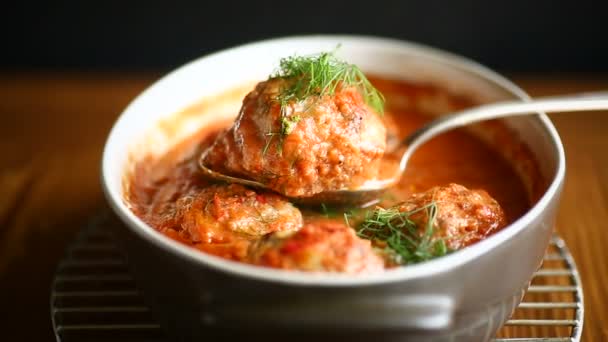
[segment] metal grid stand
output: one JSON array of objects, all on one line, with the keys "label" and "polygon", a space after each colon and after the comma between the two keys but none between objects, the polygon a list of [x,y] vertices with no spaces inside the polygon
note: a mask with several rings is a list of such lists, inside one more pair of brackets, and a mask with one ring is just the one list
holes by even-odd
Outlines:
[{"label": "metal grid stand", "polygon": [[[79,341],[134,341],[159,342],[168,340],[138,292],[126,261],[108,228],[113,224],[120,224],[106,214],[95,219],[84,229],[70,246],[64,258],[58,266],[52,287],[50,304],[52,321],[57,341],[62,342]],[[563,240],[554,235],[541,269],[536,272],[526,295],[512,317],[499,332],[494,342],[518,341],[571,342],[580,340],[583,323],[583,293],[576,265]]]}]

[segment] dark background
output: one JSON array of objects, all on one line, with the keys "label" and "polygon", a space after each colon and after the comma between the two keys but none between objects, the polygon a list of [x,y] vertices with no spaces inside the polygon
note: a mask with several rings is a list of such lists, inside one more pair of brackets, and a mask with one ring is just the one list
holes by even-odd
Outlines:
[{"label": "dark background", "polygon": [[1,44],[0,69],[153,70],[166,71],[205,53],[255,40],[286,35],[317,33],[345,33],[378,35],[411,40],[438,47],[470,57],[499,70],[510,72],[608,72],[608,1],[541,1],[527,0],[493,1],[486,0],[460,1],[437,0],[419,1],[329,1],[314,2],[301,0],[259,1],[192,0],[188,1],[83,1],[14,2],[2,5],[0,17]]}]

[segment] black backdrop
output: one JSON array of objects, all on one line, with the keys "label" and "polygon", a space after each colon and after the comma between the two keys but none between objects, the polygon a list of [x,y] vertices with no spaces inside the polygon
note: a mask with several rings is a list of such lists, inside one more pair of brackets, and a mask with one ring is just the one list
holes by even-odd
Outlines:
[{"label": "black backdrop", "polygon": [[28,69],[35,68],[80,69],[169,69],[208,52],[254,40],[285,35],[316,33],[349,33],[378,35],[413,40],[459,53],[504,71],[579,72],[608,72],[608,1],[482,0],[459,1],[451,0],[399,1],[368,0],[364,1],[306,1],[302,0],[260,1],[193,0],[189,1],[82,1],[22,1],[0,5],[0,36],[1,40],[0,69]]}]

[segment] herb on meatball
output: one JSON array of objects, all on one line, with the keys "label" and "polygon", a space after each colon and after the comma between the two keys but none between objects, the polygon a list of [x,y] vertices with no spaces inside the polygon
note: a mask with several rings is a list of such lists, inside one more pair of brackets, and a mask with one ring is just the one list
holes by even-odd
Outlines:
[{"label": "herb on meatball", "polygon": [[279,69],[269,79],[280,78],[290,80],[289,86],[282,88],[276,100],[281,104],[281,134],[288,135],[293,128],[293,124],[300,120],[299,116],[288,116],[287,109],[290,102],[299,102],[312,96],[319,97],[334,95],[338,87],[355,87],[364,98],[367,104],[379,114],[383,113],[385,100],[383,96],[369,81],[357,66],[340,60],[335,57],[333,52],[325,52],[311,56],[293,56],[281,59]]},{"label": "herb on meatball", "polygon": [[[374,240],[377,246],[385,246],[385,253],[391,261],[397,264],[410,264],[424,261],[447,254],[448,250],[443,239],[434,239],[435,221],[437,210],[437,204],[433,202],[422,207],[409,211],[399,211],[399,207],[393,207],[386,209],[379,207],[372,211],[368,212],[364,220],[357,228],[357,234],[363,238]],[[415,214],[426,215],[425,224],[421,225],[412,219]]]}]

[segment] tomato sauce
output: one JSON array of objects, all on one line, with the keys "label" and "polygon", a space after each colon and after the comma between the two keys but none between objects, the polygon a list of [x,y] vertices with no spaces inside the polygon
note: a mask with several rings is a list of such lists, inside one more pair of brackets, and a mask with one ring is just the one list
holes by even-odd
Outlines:
[{"label": "tomato sauce", "polygon": [[[461,184],[471,189],[484,189],[502,206],[509,223],[523,215],[530,207],[532,197],[513,166],[499,153],[478,137],[463,129],[457,129],[441,135],[426,143],[414,154],[400,183],[389,191],[379,204],[386,206],[400,202],[413,193],[424,191],[434,186],[455,183]],[[230,246],[211,247],[194,243],[181,233],[175,218],[176,201],[186,195],[194,195],[210,185],[210,181],[204,179],[198,169],[198,159],[201,152],[210,145],[221,130],[229,126],[230,122],[222,121],[214,125],[205,127],[195,134],[179,143],[167,153],[158,158],[150,157],[140,157],[127,181],[127,201],[134,213],[144,221],[171,238],[213,254],[222,256],[231,255]],[[383,119],[387,129],[389,145],[398,141],[431,119],[428,108],[435,102],[442,102],[447,109],[456,110],[476,105],[473,101],[465,97],[453,95],[437,87],[376,78],[369,78],[386,98],[386,107]],[[336,220],[327,218],[319,210],[302,210],[305,222],[312,220]],[[531,164],[535,164],[527,148],[519,148],[522,154],[519,158],[529,159]],[[508,133],[506,143],[519,144],[515,135]],[[242,249],[247,247],[240,243],[237,248]],[[237,238],[241,242],[249,240]],[[507,133],[506,126],[501,129]],[[493,122],[496,127],[500,122]],[[228,235],[233,233],[223,232]]]}]

